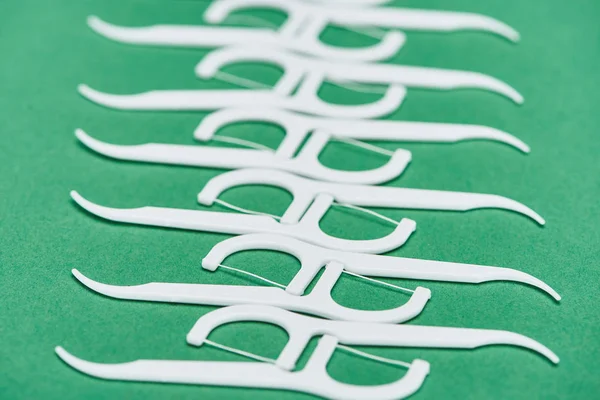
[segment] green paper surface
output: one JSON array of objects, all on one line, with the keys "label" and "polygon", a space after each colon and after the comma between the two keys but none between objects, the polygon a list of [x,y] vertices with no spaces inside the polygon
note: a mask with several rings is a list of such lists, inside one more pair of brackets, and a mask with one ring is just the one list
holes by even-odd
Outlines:
[{"label": "green paper surface", "polygon": [[[111,363],[150,359],[242,361],[241,357],[206,346],[196,348],[186,345],[185,336],[198,318],[215,308],[209,307],[112,300],[85,289],[69,274],[72,267],[101,282],[126,285],[154,282],[262,284],[223,270],[212,273],[201,269],[201,259],[213,245],[229,236],[115,224],[95,218],[78,208],[68,197],[72,188],[98,204],[121,208],[149,205],[198,209],[196,194],[219,170],[119,162],[98,156],[77,143],[72,132],[79,127],[101,140],[123,144],[154,142],[193,144],[192,132],[207,112],[118,112],[95,105],[77,95],[76,86],[82,82],[105,92],[134,93],[155,89],[239,88],[217,80],[203,81],[194,76],[193,67],[210,49],[158,48],[117,44],[95,34],[86,25],[85,18],[92,13],[116,24],[140,26],[158,23],[200,24],[207,1],[67,1],[6,0],[0,3],[0,296],[0,399],[307,399],[312,397],[293,392],[105,381],[83,375],[63,364],[53,352],[57,344],[83,359]],[[500,194],[524,202],[548,220],[544,228],[510,211],[482,210],[463,213],[377,209],[391,219],[414,218],[419,228],[406,245],[391,255],[509,267],[525,271],[547,282],[564,297],[558,304],[542,292],[523,285],[500,282],[474,285],[394,280],[386,281],[408,287],[424,286],[432,289],[432,299],[424,312],[410,324],[511,330],[534,338],[555,351],[562,360],[557,367],[530,351],[503,346],[458,350],[359,347],[374,354],[404,361],[420,358],[431,362],[431,374],[414,398],[581,399],[600,398],[600,380],[596,364],[600,357],[599,274],[599,122],[600,4],[595,1],[540,1],[404,0],[393,5],[475,12],[493,16],[516,28],[523,37],[518,45],[479,31],[446,34],[408,32],[407,44],[391,63],[471,70],[488,74],[508,82],[526,97],[521,107],[500,96],[476,90],[444,92],[410,89],[403,106],[388,119],[479,124],[510,131],[532,147],[529,156],[495,142],[473,141],[454,144],[377,143],[388,149],[405,148],[413,152],[413,162],[402,176],[387,185]],[[286,334],[277,327],[253,322],[220,327],[210,338],[221,343],[275,359],[285,344]],[[328,367],[332,377],[354,384],[380,384],[398,379],[405,371],[337,351]],[[386,309],[406,302],[407,295],[344,276],[332,294],[343,305],[366,309]],[[349,238],[374,238],[392,232],[393,226],[354,211],[334,208],[323,218],[322,229],[329,234]],[[291,256],[263,251],[242,253],[227,259],[226,263],[286,284],[300,265]],[[221,199],[248,208],[281,215],[292,197],[276,188],[246,187],[227,191]],[[324,165],[351,170],[382,166],[386,157],[334,142],[321,154]],[[257,123],[228,127],[224,133],[276,147],[284,133]],[[280,76],[276,68],[240,64],[224,71],[270,85]],[[325,84],[321,97],[337,103],[359,103],[377,99],[379,95],[358,93]],[[331,26],[322,39],[336,45],[368,45],[375,39]],[[263,12],[237,14],[230,24],[252,24],[248,14],[280,24],[282,14]],[[301,359],[303,364],[314,347],[314,340]]]}]

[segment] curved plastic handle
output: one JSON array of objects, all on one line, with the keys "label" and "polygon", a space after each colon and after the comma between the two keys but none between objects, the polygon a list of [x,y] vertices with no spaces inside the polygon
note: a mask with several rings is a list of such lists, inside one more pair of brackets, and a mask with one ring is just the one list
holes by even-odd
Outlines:
[{"label": "curved plastic handle", "polygon": [[343,105],[327,103],[319,98],[317,92],[323,78],[313,74],[308,76],[303,82],[297,93],[291,96],[280,96],[273,90],[253,90],[247,89],[233,90],[158,90],[126,95],[105,93],[93,89],[86,85],[79,85],[78,90],[82,96],[93,102],[110,108],[126,110],[196,111],[214,110],[221,108],[255,105],[262,105],[268,107],[280,107],[291,110],[318,115],[345,118],[375,118],[384,116],[393,112],[401,105],[406,93],[404,87],[393,85],[389,87],[382,98],[369,104],[353,105]]},{"label": "curved plastic handle", "polygon": [[78,358],[59,346],[55,348],[56,354],[68,365],[78,371],[98,378],[115,380],[190,384],[271,389],[287,389],[339,400],[388,400],[404,398],[416,392],[422,384],[429,371],[429,364],[421,360],[414,360],[403,378],[390,384],[370,386],[351,385],[335,381],[327,373],[326,366],[337,345],[337,341],[332,336],[324,336],[319,341],[307,364],[301,371],[293,372],[287,371],[270,364],[251,362],[187,361],[163,360],[138,360],[130,362],[114,364],[95,363]]},{"label": "curved plastic handle", "polygon": [[[286,135],[278,151],[286,156],[290,157],[309,132],[318,129],[330,132],[333,136],[369,140],[420,142],[432,142],[449,143],[467,140],[483,139],[500,142],[516,148],[525,153],[530,151],[529,146],[511,134],[489,127],[476,125],[418,122],[323,118],[299,114],[281,109],[269,108],[243,107],[245,108],[226,108],[211,113],[202,120],[194,132],[194,137],[201,141],[208,141],[221,128],[229,124],[240,122],[263,122],[278,125],[285,131]],[[291,146],[283,145],[288,141],[292,142]],[[292,152],[283,149],[295,149]]]},{"label": "curved plastic handle", "polygon": [[456,263],[377,255],[361,254],[354,252],[343,252],[327,249],[292,238],[266,234],[250,234],[227,239],[216,244],[202,261],[203,268],[214,271],[228,256],[241,251],[262,249],[278,251],[290,254],[297,258],[301,264],[302,280],[298,278],[288,286],[288,290],[292,290],[296,293],[302,293],[324,264],[332,261],[336,261],[342,264],[346,270],[362,275],[393,278],[456,282],[474,284],[493,281],[511,281],[518,282],[536,287],[552,296],[558,302],[562,297],[546,283],[526,273],[512,269],[477,265]]},{"label": "curved plastic handle", "polygon": [[472,13],[390,7],[380,7],[374,6],[384,2],[380,0],[369,0],[370,5],[359,7],[349,7],[337,0],[324,2],[319,5],[313,5],[291,0],[218,0],[212,3],[205,16],[206,21],[212,22],[213,18],[222,21],[230,12],[244,8],[267,7],[274,8],[285,13],[293,20],[302,16],[310,16],[314,18],[322,18],[326,21],[341,25],[352,26],[368,26],[392,29],[438,31],[477,30],[496,34],[514,42],[520,40],[520,35],[516,30],[504,23],[488,16]]},{"label": "curved plastic handle", "polygon": [[[155,25],[143,27],[127,27],[114,25],[106,22],[95,16],[89,16],[88,24],[92,30],[105,37],[118,42],[142,45],[153,45],[196,48],[217,47],[240,44],[259,44],[273,46],[322,58],[327,58],[351,61],[376,61],[386,59],[396,54],[405,42],[405,36],[400,32],[388,32],[380,42],[372,46],[361,48],[347,48],[327,45],[319,41],[314,34],[293,36],[285,29],[279,32],[263,28],[241,28],[206,26],[180,25]],[[308,25],[302,26],[305,30],[311,26],[313,31],[323,24],[322,20],[312,19]],[[289,24],[289,28],[295,28]]]},{"label": "curved plastic handle", "polygon": [[523,102],[523,96],[509,85],[495,78],[484,74],[468,71],[454,70],[373,63],[355,63],[351,64],[335,61],[315,59],[287,52],[274,48],[267,48],[249,45],[228,47],[211,51],[196,67],[196,74],[205,78],[212,77],[221,68],[232,63],[259,61],[274,64],[284,69],[284,74],[280,81],[282,86],[281,94],[290,94],[306,72],[321,75],[327,80],[347,81],[368,84],[399,85],[419,88],[445,90],[468,88],[485,90],[505,96],[519,104]]},{"label": "curved plastic handle", "polygon": [[370,240],[352,240],[342,239],[328,235],[320,230],[319,221],[330,206],[332,199],[326,196],[319,196],[307,211],[304,217],[296,224],[282,224],[270,217],[259,215],[250,215],[222,212],[201,211],[170,208],[148,207],[125,209],[110,208],[95,204],[85,199],[73,190],[70,195],[77,204],[92,214],[112,221],[162,227],[211,232],[233,234],[258,233],[271,233],[290,236],[309,242],[318,243],[323,246],[341,250],[351,250],[368,253],[376,253],[387,252],[403,245],[415,229],[415,221],[403,219],[395,230],[390,234],[382,238]]},{"label": "curved plastic handle", "polygon": [[342,306],[331,297],[331,291],[338,279],[343,269],[339,263],[330,263],[309,295],[301,296],[280,288],[231,285],[189,284],[154,282],[140,285],[128,286],[118,286],[105,284],[91,280],[76,270],[72,270],[73,275],[84,285],[94,291],[113,298],[130,300],[222,306],[250,304],[267,305],[336,320],[341,320],[386,323],[397,323],[409,320],[420,314],[424,308],[430,296],[430,292],[426,289],[418,287],[407,303],[393,309],[377,311],[360,310]]},{"label": "curved plastic handle", "polygon": [[[329,168],[321,164],[318,158],[320,153],[329,140],[330,136],[322,132],[316,132],[306,142],[298,155],[291,159],[280,153],[254,149],[242,149],[222,147],[197,146],[166,144],[148,143],[140,145],[118,145],[102,142],[90,136],[81,129],[77,129],[75,135],[85,146],[94,151],[105,156],[121,160],[191,166],[229,169],[252,168],[263,168],[273,170],[285,170],[296,174],[323,181],[354,183],[376,184],[383,183],[396,178],[401,175],[406,168],[411,159],[411,153],[405,150],[397,149],[387,163],[380,167],[361,171],[348,171]],[[287,153],[297,143],[291,136],[289,141],[281,144]]]}]

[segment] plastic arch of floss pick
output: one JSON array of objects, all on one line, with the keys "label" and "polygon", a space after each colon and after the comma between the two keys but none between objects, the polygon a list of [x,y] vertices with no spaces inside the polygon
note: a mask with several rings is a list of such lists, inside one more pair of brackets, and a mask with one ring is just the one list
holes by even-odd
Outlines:
[{"label": "plastic arch of floss pick", "polygon": [[321,29],[311,29],[298,32],[301,38],[308,41],[319,37],[325,27],[330,23],[342,26],[364,26],[380,28],[410,30],[447,32],[463,30],[476,30],[496,34],[514,42],[520,39],[519,33],[511,27],[504,23],[488,16],[472,13],[390,7],[367,6],[361,7],[347,7],[342,4],[310,4],[303,2],[291,0],[215,0],[210,5],[203,16],[208,23],[216,23],[221,22],[232,12],[250,8],[261,8],[270,7],[286,13],[288,17],[287,21],[291,25],[297,26],[299,19],[317,20]]},{"label": "plastic arch of floss pick", "polygon": [[84,285],[94,291],[113,298],[132,300],[152,301],[187,304],[222,306],[245,304],[269,305],[331,319],[340,320],[386,323],[396,323],[408,321],[421,313],[431,296],[430,290],[419,286],[415,290],[403,289],[412,293],[408,303],[392,309],[377,311],[360,310],[341,306],[331,297],[331,292],[344,270],[343,266],[337,262],[331,262],[326,265],[324,273],[319,279],[310,294],[302,296],[307,283],[305,282],[307,274],[312,273],[312,269],[301,269],[285,289],[277,287],[267,287],[209,284],[185,284],[156,282],[132,286],[119,286],[103,284],[88,278],[75,269],[71,273]]},{"label": "plastic arch of floss pick", "polygon": [[297,222],[312,202],[317,196],[327,194],[339,203],[360,206],[409,209],[455,211],[465,211],[477,209],[494,208],[512,211],[526,216],[541,225],[545,225],[545,220],[537,213],[521,203],[502,196],[487,194],[405,188],[364,185],[355,185],[312,180],[290,174],[283,171],[274,171],[266,169],[240,169],[219,174],[209,180],[198,196],[198,202],[203,205],[209,206],[213,204],[220,194],[229,189],[239,186],[257,184],[275,186],[286,190],[292,194],[293,198],[292,202],[280,220],[286,223]]},{"label": "plastic arch of floss pick", "polygon": [[301,392],[337,400],[386,400],[403,399],[415,393],[422,385],[429,372],[429,363],[417,359],[408,365],[408,370],[402,378],[389,384],[366,386],[347,384],[339,382],[330,377],[327,371],[327,365],[334,352],[339,346],[336,338],[325,334],[319,341],[304,368],[299,371],[291,371],[281,368],[277,362],[275,365],[263,362],[186,361],[164,360],[140,360],[118,364],[106,364],[90,362],[76,357],[58,345],[55,350],[57,355],[68,365],[78,371],[94,377],[111,380],[172,383],[287,390]]},{"label": "plastic arch of floss pick", "polygon": [[384,237],[370,240],[350,240],[333,237],[325,233],[320,229],[319,222],[334,200],[328,195],[318,195],[304,215],[295,223],[282,223],[269,216],[261,215],[250,215],[235,213],[178,209],[146,206],[140,208],[120,209],[101,206],[93,203],[85,199],[73,190],[70,197],[81,207],[92,214],[105,219],[118,222],[151,226],[229,234],[236,235],[250,233],[270,233],[295,237],[302,240],[338,250],[351,250],[366,253],[381,253],[393,250],[401,246],[405,243],[416,228],[415,222],[409,219],[402,219],[395,228],[393,232]]},{"label": "plastic arch of floss pick", "polygon": [[79,93],[88,100],[105,107],[124,110],[185,111],[211,111],[222,108],[250,106],[256,106],[270,108],[276,107],[299,112],[327,117],[344,118],[376,118],[386,116],[397,110],[402,103],[406,94],[406,89],[399,85],[392,85],[388,87],[385,94],[378,100],[367,104],[351,105],[332,104],[320,99],[317,92],[323,81],[323,77],[316,74],[310,74],[303,81],[297,92],[292,95],[280,95],[276,90],[250,89],[222,89],[178,90],[156,90],[133,94],[114,94],[102,92],[83,84],[78,86]]},{"label": "plastic arch of floss pick", "polygon": [[272,47],[254,45],[244,46],[233,46],[216,49],[207,54],[196,67],[196,74],[203,78],[212,78],[222,68],[230,64],[244,62],[262,62],[274,64],[282,68],[284,72],[280,82],[283,88],[283,94],[287,94],[301,82],[303,75],[312,74],[336,82],[353,82],[363,84],[398,85],[417,88],[447,90],[465,88],[479,89],[497,93],[509,98],[520,105],[523,101],[523,97],[514,88],[495,78],[477,72],[374,63],[351,63],[329,60],[318,59],[296,54]]},{"label": "plastic arch of floss pick", "polygon": [[449,143],[461,141],[478,139],[496,141],[516,148],[525,153],[529,153],[529,146],[514,136],[500,130],[484,126],[461,124],[371,120],[325,118],[299,114],[281,109],[273,108],[243,107],[223,109],[211,113],[202,120],[194,132],[194,136],[197,140],[204,141],[211,140],[217,131],[229,124],[243,122],[261,122],[274,124],[282,128],[286,134],[286,138],[277,151],[281,155],[291,156],[295,153],[298,147],[311,132],[317,130],[331,133],[332,137],[368,140],[412,142],[432,142]]},{"label": "plastic arch of floss pick", "polygon": [[[227,46],[237,44],[258,44],[274,46],[322,58],[327,58],[351,61],[373,61],[387,59],[398,53],[406,39],[403,33],[395,31],[386,33],[383,39],[375,45],[359,48],[347,48],[328,45],[321,42],[315,34],[298,36],[293,34],[291,30],[284,29],[279,31],[265,28],[220,27],[210,26],[178,25],[156,25],[141,27],[130,27],[114,25],[104,21],[94,15],[87,18],[88,26],[97,33],[105,37],[118,42],[140,45],[156,45],[161,46],[202,48]],[[302,27],[316,33],[325,28],[325,20],[314,18]],[[297,20],[294,25],[299,24],[305,20]],[[290,29],[296,28],[289,25]]]},{"label": "plastic arch of floss pick", "polygon": [[295,155],[305,135],[287,135],[276,151],[257,149],[242,149],[238,148],[150,143],[138,145],[118,145],[106,143],[93,138],[79,128],[75,133],[80,142],[90,149],[105,156],[121,160],[189,166],[231,169],[250,168],[264,168],[274,170],[284,170],[296,174],[325,181],[368,184],[380,184],[396,178],[403,173],[411,159],[411,152],[401,149],[396,149],[384,165],[370,170],[350,171],[328,168],[319,161],[319,155],[332,136],[324,131],[317,131],[311,135],[299,152]]}]

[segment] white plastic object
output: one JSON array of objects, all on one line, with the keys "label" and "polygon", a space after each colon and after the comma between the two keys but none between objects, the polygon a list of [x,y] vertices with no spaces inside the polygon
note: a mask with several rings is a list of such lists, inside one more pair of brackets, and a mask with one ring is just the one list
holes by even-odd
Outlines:
[{"label": "white plastic object", "polygon": [[116,145],[103,142],[89,136],[80,128],[76,132],[77,138],[87,147],[98,153],[115,159],[190,166],[231,169],[246,168],[265,168],[273,170],[284,170],[300,175],[325,181],[370,184],[378,184],[397,178],[404,171],[411,159],[411,152],[397,148],[387,163],[380,167],[368,170],[356,171],[347,171],[329,168],[320,163],[318,156],[330,139],[330,135],[322,131],[314,133],[295,156],[296,151],[301,144],[304,136],[288,135],[276,151],[271,152],[266,150],[219,147],[149,143],[138,145]]},{"label": "white plastic object", "polygon": [[[238,252],[250,250],[270,250],[288,253],[297,258],[302,266],[286,288],[203,284],[188,284],[155,282],[132,286],[118,286],[99,283],[85,276],[77,270],[72,271],[74,276],[87,287],[106,296],[121,299],[221,306],[244,304],[257,304],[268,305],[336,320],[387,323],[405,322],[421,313],[430,296],[430,291],[422,287],[417,287],[409,302],[392,310],[378,311],[357,310],[341,306],[332,299],[331,290],[344,270],[360,275],[392,278],[426,280],[476,284],[493,281],[511,281],[530,285],[544,291],[557,301],[561,299],[560,295],[544,282],[530,275],[513,269],[467,264],[364,254],[331,250],[288,237],[270,234],[248,234],[227,239],[215,245],[202,262],[203,268],[214,272],[226,258]],[[324,272],[308,295],[302,295],[324,265]]]},{"label": "white plastic object", "polygon": [[[104,379],[179,383],[295,390],[336,399],[365,399],[382,400],[403,398],[416,392],[429,372],[429,364],[422,360],[414,360],[403,378],[391,384],[364,387],[338,383],[328,376],[326,367],[338,343],[349,345],[467,349],[491,345],[508,345],[522,347],[541,354],[557,365],[559,357],[542,344],[528,337],[508,331],[460,328],[382,324],[358,322],[332,321],[305,316],[274,307],[255,305],[238,305],[215,310],[202,316],[187,335],[187,343],[201,347],[212,331],[223,324],[242,321],[258,321],[278,325],[288,332],[289,340],[274,365],[241,362],[179,361],[141,360],[120,364],[102,364],[85,361],[72,355],[61,347],[56,348],[57,355],[65,362],[78,371]],[[291,372],[312,337],[323,335],[305,367],[298,372]]]},{"label": "white plastic object", "polygon": [[408,209],[463,211],[485,208],[495,208],[509,210],[527,216],[541,225],[545,225],[545,220],[537,213],[521,203],[502,196],[487,194],[445,191],[349,184],[318,181],[297,176],[281,171],[276,171],[265,169],[240,169],[223,173],[214,177],[209,180],[198,196],[198,202],[203,205],[211,206],[221,193],[233,187],[256,184],[276,186],[288,191],[292,194],[294,199],[280,220],[284,223],[296,223],[317,196],[325,194],[331,196],[337,202],[359,206]]},{"label": "white plastic object", "polygon": [[310,132],[317,131],[329,132],[333,137],[383,141],[420,142],[435,142],[450,143],[459,141],[480,139],[500,142],[514,147],[525,153],[530,151],[529,146],[514,136],[494,128],[476,125],[382,120],[340,119],[318,117],[300,114],[276,108],[243,107],[223,109],[212,112],[201,121],[194,133],[196,140],[207,141],[211,140],[217,131],[229,124],[243,122],[263,122],[277,125],[285,131],[287,137],[294,137],[284,141],[278,150],[278,154],[290,156],[296,153],[299,143],[303,142]]},{"label": "white plastic object", "polygon": [[280,326],[287,332],[289,340],[277,360],[277,365],[283,369],[293,369],[299,357],[306,347],[311,338],[321,335],[329,335],[335,337],[341,344],[350,345],[375,346],[472,349],[488,345],[509,345],[522,347],[538,353],[557,365],[559,358],[552,351],[538,342],[525,336],[506,331],[478,329],[386,324],[326,320],[302,315],[275,307],[254,305],[237,305],[214,310],[200,317],[187,336],[187,342],[192,345],[201,346],[213,330],[224,324],[235,322],[249,321],[264,322]]},{"label": "white plastic object", "polygon": [[331,262],[339,263],[348,271],[364,276],[478,284],[493,281],[510,281],[530,285],[544,291],[558,301],[562,298],[557,292],[544,282],[528,274],[513,269],[478,265],[367,254],[361,254],[355,251],[339,251],[328,249],[292,238],[269,234],[248,234],[227,239],[216,244],[202,261],[203,268],[212,271],[216,270],[225,258],[238,252],[250,250],[270,250],[284,252],[297,258],[301,265],[300,271],[287,288],[288,293],[302,294],[323,266]]},{"label": "white plastic object", "polygon": [[305,241],[329,248],[367,253],[383,253],[397,248],[403,245],[416,228],[415,222],[408,219],[402,219],[392,233],[382,238],[367,240],[349,240],[330,236],[325,233],[320,229],[319,222],[332,203],[332,197],[327,195],[319,195],[297,223],[281,223],[270,217],[259,215],[251,215],[235,213],[191,210],[155,207],[146,207],[127,209],[110,208],[95,204],[85,199],[76,192],[72,190],[71,197],[77,204],[92,214],[112,221],[135,224],[237,235],[249,233],[269,233],[292,236]]},{"label": "white plastic object", "polygon": [[[514,42],[520,40],[520,35],[516,30],[504,23],[493,18],[479,14],[472,13],[390,7],[369,6],[359,7],[348,7],[343,4],[312,4],[295,0],[215,0],[210,5],[203,16],[208,23],[218,23],[224,21],[231,12],[260,7],[261,8],[273,8],[287,14],[286,22],[279,31],[287,32],[292,31],[296,33],[296,37],[306,40],[314,40],[319,37],[325,27],[331,23],[342,26],[357,27],[372,27],[392,29],[447,32],[463,30],[476,30],[496,34]],[[310,26],[314,20],[315,26]]]},{"label": "white plastic object", "polygon": [[[387,323],[396,323],[408,321],[421,313],[431,296],[430,290],[418,286],[407,303],[392,309],[372,311],[355,309],[342,306],[331,297],[331,292],[345,267],[336,261],[327,263],[324,272],[308,295],[302,296],[304,290],[309,282],[305,282],[307,273],[313,272],[301,269],[292,280],[285,290],[277,287],[267,287],[209,284],[189,284],[156,282],[132,286],[121,286],[109,285],[94,281],[75,270],[71,272],[80,282],[90,289],[107,296],[122,299],[219,306],[226,306],[242,304],[253,304],[268,305],[336,320],[342,320]],[[284,236],[274,236],[286,241]]]},{"label": "white plastic object", "polygon": [[304,368],[298,371],[285,370],[276,365],[258,362],[189,361],[161,360],[139,360],[118,364],[106,364],[90,362],[76,357],[59,346],[55,348],[56,353],[66,364],[83,373],[103,379],[114,380],[171,383],[286,390],[301,392],[336,400],[386,400],[403,399],[415,393],[422,385],[429,372],[429,363],[418,359],[413,361],[405,375],[398,380],[389,384],[366,386],[348,384],[339,382],[330,377],[327,371],[327,365],[337,346],[337,338],[325,334],[319,341]]},{"label": "white plastic object", "polygon": [[[88,25],[97,33],[114,41],[133,44],[200,48],[209,47],[218,47],[236,44],[253,44],[274,46],[318,57],[344,60],[349,61],[372,61],[390,58],[398,52],[405,42],[405,34],[395,31],[387,32],[381,41],[372,46],[357,48],[349,48],[333,46],[322,43],[316,35],[294,36],[292,29],[296,28],[288,24],[288,28],[277,31],[265,28],[216,27],[212,26],[177,25],[157,25],[141,27],[131,27],[119,26],[108,23],[95,16],[90,16],[87,21]],[[325,27],[319,20],[314,20],[303,27],[308,28],[313,25],[312,31],[318,31]]]},{"label": "white plastic object", "polygon": [[503,82],[490,76],[476,72],[378,63],[352,63],[308,57],[272,47],[244,44],[216,49],[207,54],[196,67],[196,74],[203,78],[212,78],[223,67],[233,63],[250,62],[262,62],[274,64],[282,68],[284,73],[280,81],[279,88],[283,88],[284,94],[289,94],[291,90],[301,83],[303,78],[309,74],[315,74],[326,80],[338,82],[354,82],[362,84],[398,85],[428,89],[447,90],[465,88],[486,90],[500,94],[509,98],[520,105],[523,101],[523,97],[515,89]]},{"label": "white plastic object", "polygon": [[[193,111],[210,111],[222,108],[252,106],[271,108],[281,108],[293,111],[328,117],[345,118],[376,118],[385,116],[397,110],[403,102],[406,92],[404,87],[397,85],[391,85],[380,99],[367,104],[353,105],[332,104],[322,100],[318,95],[318,90],[324,79],[316,74],[310,74],[302,82],[298,90],[292,95],[280,95],[278,87],[266,90],[248,89],[227,89],[175,90],[157,90],[134,94],[112,94],[98,91],[82,84],[78,86],[79,93],[88,100],[106,107],[125,110]],[[280,85],[286,82],[281,80]]]}]

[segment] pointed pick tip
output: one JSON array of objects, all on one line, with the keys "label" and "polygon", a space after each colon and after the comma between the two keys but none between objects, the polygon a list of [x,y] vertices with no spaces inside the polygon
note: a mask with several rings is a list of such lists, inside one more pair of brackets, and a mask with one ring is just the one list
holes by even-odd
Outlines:
[{"label": "pointed pick tip", "polygon": [[546,222],[545,219],[538,214],[534,212],[531,214],[531,218],[535,220],[540,226],[545,226]]},{"label": "pointed pick tip", "polygon": [[554,299],[559,302],[563,299],[562,298],[558,293],[555,292],[552,294]]},{"label": "pointed pick tip", "polygon": [[70,196],[77,204],[81,205],[82,202],[85,201],[83,197],[76,191],[75,190],[71,190],[70,192]]},{"label": "pointed pick tip", "polygon": [[96,139],[95,139],[88,134],[83,129],[77,128],[75,131],[75,136],[79,142],[88,148],[99,153],[104,154],[100,151],[102,143]]},{"label": "pointed pick tip", "polygon": [[524,97],[520,94],[516,94],[514,99],[517,104],[519,105],[523,105],[525,101]]},{"label": "pointed pick tip", "polygon": [[103,36],[107,36],[107,31],[113,26],[95,15],[90,15],[86,18],[86,22],[88,27],[98,34]]},{"label": "pointed pick tip", "polygon": [[62,346],[55,346],[54,350],[56,355],[63,361],[68,364],[70,364],[69,361],[70,357],[72,357],[70,353],[65,350]]},{"label": "pointed pick tip", "polygon": [[102,21],[100,18],[95,15],[89,15],[86,19],[87,25],[92,28],[94,28],[98,26]]},{"label": "pointed pick tip", "polygon": [[95,215],[99,215],[98,214],[94,208],[98,206],[90,202],[81,196],[77,191],[73,190],[70,192],[70,196],[75,203],[82,208],[87,211]]},{"label": "pointed pick tip", "polygon": [[81,83],[83,84],[77,84],[77,89],[78,93],[84,97],[89,98],[95,92],[91,87],[86,84]]},{"label": "pointed pick tip", "polygon": [[81,283],[85,285],[85,281],[87,280],[87,277],[86,277],[80,272],[76,269],[74,267],[71,271],[72,275]]},{"label": "pointed pick tip", "polygon": [[555,364],[555,365],[559,364],[560,360],[560,359],[555,353],[550,351],[550,352],[547,356],[551,362]]},{"label": "pointed pick tip", "polygon": [[552,297],[555,301],[559,302],[563,299],[562,298],[553,288],[546,284],[540,281],[540,284],[536,285],[535,286],[542,290]]}]

